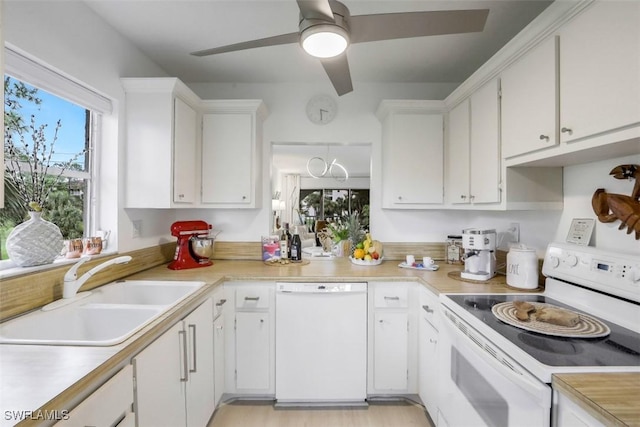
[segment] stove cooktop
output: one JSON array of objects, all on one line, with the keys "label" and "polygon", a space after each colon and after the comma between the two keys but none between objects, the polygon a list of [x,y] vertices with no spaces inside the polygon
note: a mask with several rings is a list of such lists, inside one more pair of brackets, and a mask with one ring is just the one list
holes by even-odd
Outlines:
[{"label": "stove cooktop", "polygon": [[604,323],[611,329],[611,334],[605,337],[597,338],[570,338],[551,336],[524,330],[500,321],[491,311],[492,306],[502,302],[518,300],[551,304],[573,310],[579,313],[583,312],[544,295],[534,295],[480,294],[482,295],[447,295],[450,299],[467,312],[498,333],[543,364],[554,367],[620,366],[640,366],[640,334],[598,317]]}]

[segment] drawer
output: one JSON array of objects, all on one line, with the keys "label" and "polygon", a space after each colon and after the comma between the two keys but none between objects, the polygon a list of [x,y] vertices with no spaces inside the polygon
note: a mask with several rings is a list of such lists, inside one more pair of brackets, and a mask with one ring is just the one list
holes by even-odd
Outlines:
[{"label": "drawer", "polygon": [[263,287],[240,287],[236,289],[235,300],[235,307],[238,309],[266,309],[270,307],[270,287],[265,286]]},{"label": "drawer", "polygon": [[385,285],[376,286],[374,292],[374,308],[408,308],[408,294],[409,287],[405,284],[389,284]]}]

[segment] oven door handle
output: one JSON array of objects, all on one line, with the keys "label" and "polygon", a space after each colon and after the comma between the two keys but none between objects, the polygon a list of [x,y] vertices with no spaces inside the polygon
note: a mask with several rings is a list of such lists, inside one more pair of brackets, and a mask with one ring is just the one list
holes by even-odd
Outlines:
[{"label": "oven door handle", "polygon": [[[443,315],[447,328],[458,338],[463,341],[464,345],[472,350],[475,354],[492,367],[492,368],[506,377],[513,383],[519,386],[523,390],[530,394],[538,400],[538,404],[544,407],[551,407],[551,393],[548,385],[540,381],[524,370],[517,372],[510,367],[496,359],[496,358],[484,349],[479,346],[476,342],[462,332],[453,322],[446,313],[447,309],[443,307]],[[512,365],[517,363],[509,361]],[[476,337],[480,334],[474,333]],[[485,341],[479,339],[480,342]]]}]

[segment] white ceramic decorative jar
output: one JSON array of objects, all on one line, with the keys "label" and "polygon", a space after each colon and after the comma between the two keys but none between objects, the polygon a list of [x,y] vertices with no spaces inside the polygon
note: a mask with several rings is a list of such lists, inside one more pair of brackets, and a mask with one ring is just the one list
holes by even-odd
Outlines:
[{"label": "white ceramic decorative jar", "polygon": [[30,219],[16,226],[9,235],[6,242],[7,252],[11,261],[21,267],[34,266],[48,264],[52,263],[57,256],[59,256],[63,247],[63,237],[58,227],[54,224],[41,218],[41,212],[37,212],[29,211]]}]

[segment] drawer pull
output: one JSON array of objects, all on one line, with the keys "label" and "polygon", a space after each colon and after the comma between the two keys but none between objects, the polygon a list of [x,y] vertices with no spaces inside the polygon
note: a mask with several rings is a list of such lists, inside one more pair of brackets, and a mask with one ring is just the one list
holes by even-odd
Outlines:
[{"label": "drawer pull", "polygon": [[386,300],[390,300],[399,301],[400,299],[400,297],[396,296],[384,296],[385,301]]},{"label": "drawer pull", "polygon": [[261,297],[244,297],[244,300],[247,301],[255,301],[257,302],[260,298]]},{"label": "drawer pull", "polygon": [[427,305],[423,305],[422,308],[428,313],[433,313],[434,311],[433,309],[429,309],[431,308]]},{"label": "drawer pull", "polygon": [[182,330],[178,332],[179,338],[182,342],[182,348],[183,358],[182,356],[183,365],[182,367],[184,375],[181,375],[180,380],[182,382],[188,382],[188,372],[189,372],[187,356],[187,342],[186,331]]},{"label": "drawer pull", "polygon": [[226,299],[223,299],[219,300],[216,304],[217,307],[219,307],[225,304],[227,300]]},{"label": "drawer pull", "polygon": [[196,325],[194,324],[189,324],[188,327],[191,330],[192,334],[191,333],[192,341],[192,355],[193,369],[189,369],[190,374],[191,373],[196,373],[197,371],[197,358],[196,337],[197,337],[196,332]]}]

